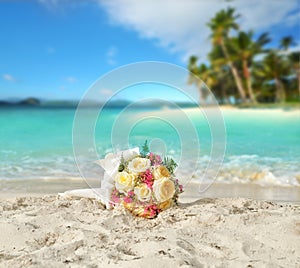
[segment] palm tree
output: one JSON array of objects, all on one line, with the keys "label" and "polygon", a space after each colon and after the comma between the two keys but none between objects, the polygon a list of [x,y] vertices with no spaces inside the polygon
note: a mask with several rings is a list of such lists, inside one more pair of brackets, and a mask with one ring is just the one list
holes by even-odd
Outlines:
[{"label": "palm tree", "polygon": [[239,61],[241,61],[243,71],[243,75],[245,79],[247,87],[248,94],[250,98],[253,103],[257,103],[256,97],[253,90],[252,85],[250,70],[253,60],[255,56],[263,51],[263,46],[269,42],[270,42],[270,38],[269,38],[267,33],[261,34],[256,41],[253,41],[253,31],[245,32],[242,31],[238,33],[238,36],[230,39],[229,45],[232,50],[232,53],[236,56],[235,58]]},{"label": "palm tree", "polygon": [[212,90],[216,97],[217,96],[224,103],[228,102],[229,95],[235,97],[233,98],[238,99],[238,97],[234,89],[235,89],[235,82],[233,78],[232,73],[230,69],[224,56],[224,54],[220,46],[213,46],[212,49],[208,55],[208,59],[210,60],[212,72],[213,73],[214,85],[212,86]]},{"label": "palm tree", "polygon": [[[297,82],[295,83],[298,83],[298,90],[300,95],[300,57],[299,59],[300,52],[293,52],[286,54],[287,53],[282,53],[285,54],[286,58],[290,63],[290,65],[291,71],[295,73]],[[297,44],[294,40],[292,36],[285,36],[287,37],[283,37],[280,41],[280,45],[279,48],[281,48],[285,51],[287,52],[291,46],[293,46]]]},{"label": "palm tree", "polygon": [[276,90],[275,95],[275,100],[278,102],[284,102],[286,99],[286,94],[284,86],[282,82],[282,78],[289,75],[289,67],[287,63],[282,55],[278,54],[278,52],[274,50],[271,50],[265,57],[261,63],[257,65],[256,74],[260,77],[261,77],[270,82],[274,81],[275,86]]},{"label": "palm tree", "polygon": [[225,43],[228,39],[228,34],[231,29],[237,30],[239,28],[237,22],[236,24],[236,19],[239,18],[239,15],[235,15],[235,9],[230,7],[225,10],[219,11],[211,20],[208,24],[212,32],[211,38],[214,45],[220,46],[223,52],[225,58],[234,78],[236,85],[240,95],[243,102],[246,101],[246,94],[242,84],[242,81],[237,70],[232,61],[229,53]]},{"label": "palm tree", "polygon": [[281,48],[285,50],[286,51],[288,50],[290,46],[296,45],[296,44],[292,36],[285,36],[287,37],[283,37],[280,41],[280,45],[279,48]]},{"label": "palm tree", "polygon": [[[213,73],[211,69],[205,64],[203,63],[198,66],[197,67],[198,58],[195,56],[191,56],[189,60],[188,68],[191,73],[191,74],[188,79],[188,83],[191,84],[195,84],[199,90],[199,102],[200,104],[204,102],[209,92],[207,88],[208,87],[209,89],[214,85],[215,81],[213,78]],[[205,82],[206,86],[202,83]]]},{"label": "palm tree", "polygon": [[288,55],[289,60],[292,66],[292,68],[296,75],[298,81],[298,85],[299,97],[300,95],[300,53],[298,50],[297,52],[293,52]]}]

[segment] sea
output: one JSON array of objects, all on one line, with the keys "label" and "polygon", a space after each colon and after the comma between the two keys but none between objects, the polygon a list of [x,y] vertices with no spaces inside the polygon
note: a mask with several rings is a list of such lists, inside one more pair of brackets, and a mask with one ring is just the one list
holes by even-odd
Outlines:
[{"label": "sea", "polygon": [[81,112],[75,107],[0,107],[0,180],[59,179],[63,180],[80,178],[83,176],[100,180],[104,170],[96,163],[97,159],[104,158],[107,153],[113,153],[138,146],[142,147],[146,140],[151,150],[164,156],[172,157],[178,164],[177,172],[183,180],[196,180],[200,178],[205,181],[213,180],[224,183],[250,183],[267,185],[300,186],[300,110],[266,109],[239,109],[217,108],[217,113],[213,116],[199,108],[139,107],[132,107],[128,110],[121,107],[84,108]]}]

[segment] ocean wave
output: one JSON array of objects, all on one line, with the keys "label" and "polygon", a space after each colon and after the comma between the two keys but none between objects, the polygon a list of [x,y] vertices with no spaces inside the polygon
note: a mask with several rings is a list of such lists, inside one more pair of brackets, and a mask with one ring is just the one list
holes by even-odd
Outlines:
[{"label": "ocean wave", "polygon": [[[221,167],[212,161],[210,155],[203,155],[198,160],[186,159],[181,159],[179,154],[172,152],[175,160],[180,162],[176,173],[179,178],[187,183],[192,180],[199,182],[204,182],[243,183],[254,183],[262,185],[289,185],[300,186],[300,159],[289,160],[276,157],[262,157],[258,155],[233,155],[225,157]],[[35,158],[30,155],[18,156],[18,160],[13,157],[8,157],[0,163],[0,170],[1,172],[0,179],[17,179],[48,178],[76,178],[81,177],[77,165],[79,164],[81,168],[85,170],[84,175],[88,178],[95,178],[99,179],[103,174],[103,170],[91,159],[86,158],[78,159],[79,163],[76,164],[72,155],[55,155],[45,158]],[[217,176],[213,177],[209,174],[215,174],[217,169],[219,169]],[[207,168],[210,162],[210,169]]]},{"label": "ocean wave", "polygon": [[[253,183],[263,185],[279,185],[286,186],[291,185],[296,186],[300,186],[300,159],[288,160],[276,157],[263,157],[256,155],[232,155],[225,158],[221,166],[217,165],[213,160],[210,164],[210,169],[207,169],[208,165],[211,160],[210,157],[206,156],[201,157],[198,161],[196,167],[189,166],[188,162],[183,165],[181,169],[177,171],[179,177],[184,178],[202,183],[211,183],[215,181],[225,183]],[[216,174],[216,169],[220,169],[216,176],[213,177],[209,174]],[[191,174],[193,175],[191,179]]]}]

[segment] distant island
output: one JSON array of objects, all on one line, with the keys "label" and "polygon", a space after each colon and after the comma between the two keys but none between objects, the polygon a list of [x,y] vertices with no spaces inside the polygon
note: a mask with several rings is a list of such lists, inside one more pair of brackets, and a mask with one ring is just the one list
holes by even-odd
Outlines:
[{"label": "distant island", "polygon": [[31,97],[18,101],[12,101],[0,100],[0,106],[37,106],[41,105],[41,101],[40,100],[36,98]]},{"label": "distant island", "polygon": [[[104,103],[99,102],[101,101],[88,100],[81,103],[81,107],[92,108],[97,108],[102,106],[108,108],[124,108],[128,106],[128,105],[132,105],[136,108],[174,108],[177,106],[181,108],[198,107],[198,103],[188,102],[174,102],[170,101],[169,103],[161,100],[156,100],[158,101],[153,100],[148,102],[137,103],[126,100],[114,100]],[[24,108],[28,107],[29,108],[76,108],[80,102],[75,100],[41,100],[37,98],[33,97],[29,97],[24,99],[11,101],[7,100],[0,100],[0,107],[7,108],[9,107],[14,108],[20,107]]]},{"label": "distant island", "polygon": [[[199,107],[199,104],[192,102],[182,102],[178,101],[176,102],[172,101],[168,102],[161,100],[155,100],[140,102],[134,102],[127,100],[114,100],[103,103],[99,101],[91,100],[85,100],[81,105],[81,107],[90,108],[100,108],[100,107],[112,109],[121,109],[129,106],[130,105],[136,109],[147,109],[151,108],[160,109],[169,108],[167,109],[182,108],[194,108]],[[16,100],[0,100],[0,108],[18,108],[57,109],[55,108],[64,109],[76,109],[80,101],[76,100],[41,100],[37,98],[33,97],[28,97],[28,98]],[[219,104],[219,106],[232,107],[244,109],[266,109],[282,109],[286,110],[295,109],[300,109],[300,102],[287,102],[285,103],[259,103],[255,104],[251,103],[242,103],[233,105],[227,104]],[[210,106],[209,104],[203,105],[202,103],[201,107],[205,107]]]}]

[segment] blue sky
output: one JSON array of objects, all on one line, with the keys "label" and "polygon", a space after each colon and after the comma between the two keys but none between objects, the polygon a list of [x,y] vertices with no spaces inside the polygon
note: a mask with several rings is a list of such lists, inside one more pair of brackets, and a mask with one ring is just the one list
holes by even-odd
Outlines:
[{"label": "blue sky", "polygon": [[291,34],[299,44],[300,35],[299,0],[284,1],[276,0],[255,0],[251,1],[243,0],[227,2],[219,0],[207,1],[202,0],[154,1],[146,0],[142,1],[126,0],[105,1],[97,0],[78,1],[64,0],[32,0],[30,1],[0,1],[0,30],[1,34],[0,51],[0,99],[19,98],[34,96],[44,99],[79,99],[90,86],[101,76],[119,66],[140,61],[164,61],[185,67],[189,55],[197,54],[203,61],[210,47],[208,38],[209,32],[206,24],[217,11],[229,5],[233,5],[242,16],[239,22],[244,30],[252,29],[258,33],[269,31],[273,40],[271,46],[277,46],[280,38]]}]

